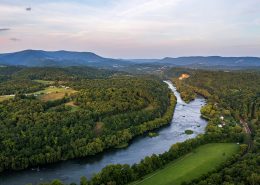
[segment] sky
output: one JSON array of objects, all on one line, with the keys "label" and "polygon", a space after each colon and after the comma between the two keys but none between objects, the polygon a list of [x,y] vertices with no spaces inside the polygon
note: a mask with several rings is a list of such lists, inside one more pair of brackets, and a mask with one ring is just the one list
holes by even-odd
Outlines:
[{"label": "sky", "polygon": [[84,51],[90,51],[106,57],[121,58],[156,58],[200,55],[201,56],[217,55],[226,56],[260,56],[260,0],[72,0],[0,0],[0,53],[13,52],[28,49],[59,50]]}]

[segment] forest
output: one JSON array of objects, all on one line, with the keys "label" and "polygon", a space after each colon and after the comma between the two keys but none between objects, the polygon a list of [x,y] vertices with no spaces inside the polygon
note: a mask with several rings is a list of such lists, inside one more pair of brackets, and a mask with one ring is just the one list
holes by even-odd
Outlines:
[{"label": "forest", "polygon": [[43,68],[37,67],[33,68],[9,66],[10,67],[0,67],[0,95],[4,95],[20,93],[28,93],[43,89],[45,87],[40,83],[36,83],[32,80],[50,80],[58,82],[59,81],[75,81],[81,79],[98,79],[107,78],[118,75],[125,74],[124,72],[119,72],[108,70],[94,68],[88,67],[68,67],[64,68],[46,67],[41,67]]},{"label": "forest", "polygon": [[[128,142],[134,137],[169,123],[171,119],[176,102],[175,98],[169,91],[166,85],[162,83],[160,79],[154,76],[132,76],[128,74],[114,73],[109,76],[105,75],[95,79],[89,78],[84,74],[71,72],[65,74],[63,79],[49,76],[37,76],[37,74],[21,77],[21,79],[39,85],[39,89],[43,89],[50,85],[57,86],[61,85],[73,89],[74,94],[66,94],[60,99],[52,101],[42,101],[40,97],[36,97],[32,95],[25,95],[20,86],[14,98],[0,102],[1,116],[1,129],[3,133],[1,137],[0,153],[1,170],[13,169],[17,170],[36,165],[56,162],[62,160],[93,155],[106,149]],[[90,179],[82,177],[79,185],[124,185],[142,179],[147,175],[184,156],[200,146],[210,143],[240,143],[240,151],[216,169],[193,180],[181,183],[185,185],[223,184],[227,185],[236,184],[245,184],[252,185],[260,183],[260,160],[259,156],[260,148],[260,80],[260,71],[213,71],[178,68],[172,68],[164,71],[163,78],[172,80],[184,101],[189,102],[198,96],[206,97],[207,103],[201,110],[201,116],[209,121],[204,134],[180,143],[174,144],[169,150],[162,154],[145,157],[141,162],[133,165],[117,164],[108,165]],[[5,86],[7,82],[20,75],[22,70],[16,71],[9,69],[3,75],[1,85]],[[49,183],[43,183],[40,185],[64,185],[60,180],[54,180]],[[243,123],[249,125],[250,133],[245,129]],[[178,78],[183,74],[187,74],[187,78]]]},{"label": "forest", "polygon": [[[169,123],[171,118],[176,101],[165,84],[155,77],[147,76],[135,77],[114,72],[99,70],[95,73],[95,79],[92,79],[92,68],[88,74],[87,68],[55,68],[50,70],[49,68],[12,68],[7,67],[1,69],[2,82],[0,84],[2,95],[15,94],[15,96],[11,99],[4,100],[0,102],[0,127],[1,131],[0,140],[0,171],[9,170],[19,170],[33,166],[64,160],[92,155],[128,142],[134,137],[148,131]],[[19,81],[15,80],[19,77]]]}]

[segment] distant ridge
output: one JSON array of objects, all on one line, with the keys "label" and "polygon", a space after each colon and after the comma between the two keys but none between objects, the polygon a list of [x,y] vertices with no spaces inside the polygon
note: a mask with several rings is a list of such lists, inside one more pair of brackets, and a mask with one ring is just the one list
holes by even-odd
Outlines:
[{"label": "distant ridge", "polygon": [[163,59],[162,59],[158,62],[162,63],[180,66],[185,66],[189,65],[196,66],[231,66],[229,67],[236,66],[242,66],[240,67],[247,66],[260,66],[260,58],[256,57],[231,57],[211,56],[192,56],[190,57],[181,57],[175,58],[167,57]]},{"label": "distant ridge", "polygon": [[232,57],[210,56],[193,56],[172,58],[170,57],[166,57],[162,59],[115,59],[102,57],[94,53],[90,52],[78,52],[61,50],[59,51],[28,50],[27,50],[16,52],[10,53],[0,54],[0,65],[10,65],[19,66],[40,67],[53,66],[57,67],[76,66],[90,66],[94,67],[115,68],[123,68],[127,67],[131,65],[150,64],[155,64],[171,66],[181,66],[197,68],[210,67],[218,66],[227,67],[260,67],[260,58],[256,57]]},{"label": "distant ridge", "polygon": [[40,67],[47,66],[94,66],[98,67],[107,66],[113,66],[115,67],[122,64],[127,63],[120,60],[113,59],[109,58],[105,58],[97,55],[95,53],[89,52],[78,52],[59,50],[61,51],[54,51],[32,50],[25,50],[23,51],[22,51],[11,53],[0,54],[0,64],[3,65],[29,66],[36,66]]}]

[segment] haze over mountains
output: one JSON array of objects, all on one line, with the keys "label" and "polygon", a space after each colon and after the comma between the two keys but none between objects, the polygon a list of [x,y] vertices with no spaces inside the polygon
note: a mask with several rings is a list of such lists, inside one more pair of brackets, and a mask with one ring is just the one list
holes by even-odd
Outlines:
[{"label": "haze over mountains", "polygon": [[63,51],[65,50],[56,51],[30,50],[22,51],[11,53],[0,54],[0,65],[4,65],[27,66],[31,67],[34,66],[40,67],[49,66],[57,66],[61,67],[70,66],[84,66],[116,68],[120,68],[138,64],[155,64],[171,66],[181,66],[197,68],[210,67],[228,67],[226,68],[235,67],[250,67],[248,68],[256,67],[260,67],[260,58],[256,57],[232,57],[210,56],[205,57],[201,56],[182,57],[174,58],[166,57],[162,59],[115,59],[102,57],[94,53],[88,52],[81,52]]}]

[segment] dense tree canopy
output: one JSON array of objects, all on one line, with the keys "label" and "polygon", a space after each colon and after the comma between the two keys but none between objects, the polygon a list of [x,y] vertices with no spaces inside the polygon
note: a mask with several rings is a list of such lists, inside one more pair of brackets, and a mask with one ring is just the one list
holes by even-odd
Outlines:
[{"label": "dense tree canopy", "polygon": [[[114,76],[109,78],[101,79],[90,79],[80,73],[84,73],[80,68],[75,79],[76,68],[65,69],[61,69],[61,71],[67,70],[72,71],[60,76],[55,67],[53,70],[45,69],[20,69],[15,73],[11,72],[11,79],[0,84],[3,88],[1,92],[9,88],[4,94],[13,92],[15,87],[19,92],[14,98],[0,102],[0,171],[8,169],[12,169],[17,170],[40,164],[50,163],[71,158],[93,155],[104,150],[104,149],[126,143],[135,136],[141,134],[147,130],[151,130],[169,122],[172,114],[175,103],[175,99],[171,95],[167,85],[155,78],[149,77]],[[67,88],[74,89],[75,93],[50,101],[42,101],[40,97],[33,94],[24,94],[28,91],[33,92],[45,87],[59,85]],[[17,74],[20,76],[21,83],[17,82],[17,86],[10,86],[12,78],[17,78]],[[50,85],[44,81],[39,82],[34,80],[52,80],[54,84]],[[21,77],[22,70],[26,70],[27,76]]]}]

